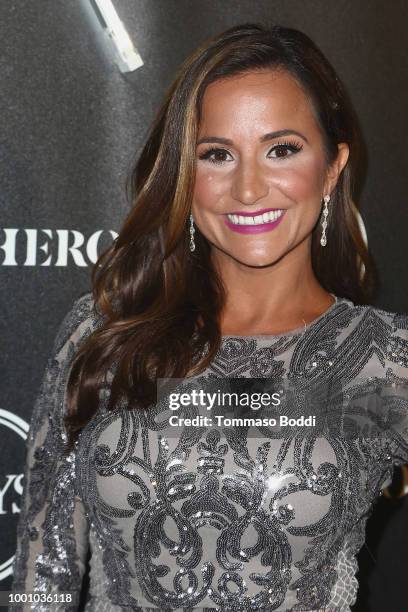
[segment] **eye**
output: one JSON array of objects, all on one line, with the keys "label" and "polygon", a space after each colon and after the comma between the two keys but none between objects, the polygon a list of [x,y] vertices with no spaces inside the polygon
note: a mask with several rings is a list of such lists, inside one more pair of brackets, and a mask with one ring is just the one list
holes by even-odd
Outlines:
[{"label": "eye", "polygon": [[[284,159],[297,153],[304,147],[299,141],[286,141],[275,144],[269,152],[276,152],[276,155],[270,157],[277,159]],[[226,149],[211,147],[198,156],[200,160],[207,160],[211,163],[218,165],[222,165],[226,161],[233,161],[226,159],[225,155],[231,155]],[[288,150],[291,153],[287,154]]]},{"label": "eye", "polygon": [[[288,141],[284,142],[278,143],[269,151],[278,153],[272,158],[279,159],[284,159],[293,155],[299,152],[303,147],[301,143],[297,141]],[[288,151],[292,152],[288,155],[287,153],[284,153]]]},{"label": "eye", "polygon": [[221,165],[224,161],[228,161],[223,158],[224,156],[230,154],[225,149],[212,147],[207,150],[198,156],[200,160],[207,160],[214,164]]}]

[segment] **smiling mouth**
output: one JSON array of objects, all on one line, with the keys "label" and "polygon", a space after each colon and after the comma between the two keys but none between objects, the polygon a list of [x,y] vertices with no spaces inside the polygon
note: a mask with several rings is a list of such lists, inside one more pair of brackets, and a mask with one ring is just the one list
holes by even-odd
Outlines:
[{"label": "smiling mouth", "polygon": [[248,215],[227,214],[226,216],[231,223],[235,225],[262,225],[266,223],[272,223],[284,214],[284,209],[275,209],[264,213],[252,216]]}]

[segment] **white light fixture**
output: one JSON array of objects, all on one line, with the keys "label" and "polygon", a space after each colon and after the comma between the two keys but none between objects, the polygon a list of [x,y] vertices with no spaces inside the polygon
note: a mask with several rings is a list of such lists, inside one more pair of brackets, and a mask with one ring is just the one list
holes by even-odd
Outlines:
[{"label": "white light fixture", "polygon": [[116,63],[121,71],[125,73],[132,72],[143,65],[144,63],[138,51],[134,46],[130,37],[118,15],[114,6],[111,0],[91,0],[92,5],[99,11],[99,18],[105,29],[107,34],[111,40],[115,50]]}]

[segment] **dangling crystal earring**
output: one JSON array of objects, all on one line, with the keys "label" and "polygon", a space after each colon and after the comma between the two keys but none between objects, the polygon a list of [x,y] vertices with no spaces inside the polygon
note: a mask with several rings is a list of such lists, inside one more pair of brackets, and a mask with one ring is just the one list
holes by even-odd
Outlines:
[{"label": "dangling crystal earring", "polygon": [[325,195],[324,198],[324,203],[325,203],[323,211],[322,232],[320,243],[322,246],[326,246],[327,242],[326,234],[327,222],[327,217],[329,212],[328,209],[328,203],[330,200],[330,195]]},{"label": "dangling crystal earring", "polygon": [[195,249],[194,234],[195,233],[194,222],[192,214],[190,214],[190,243],[189,247],[191,252],[193,252]]}]

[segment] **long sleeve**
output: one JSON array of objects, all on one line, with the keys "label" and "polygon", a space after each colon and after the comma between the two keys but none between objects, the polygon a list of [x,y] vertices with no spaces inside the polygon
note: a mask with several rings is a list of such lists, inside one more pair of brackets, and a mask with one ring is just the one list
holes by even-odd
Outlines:
[{"label": "long sleeve", "polygon": [[77,609],[88,548],[88,526],[83,504],[76,490],[75,449],[67,457],[63,453],[66,436],[62,419],[65,409],[65,395],[67,378],[73,357],[82,339],[86,337],[92,329],[92,300],[90,292],[77,300],[62,322],[56,337],[51,355],[47,362],[40,390],[32,413],[26,446],[22,501],[17,530],[17,545],[13,567],[12,592],[56,594],[67,591],[77,596],[75,603],[42,603],[13,606],[13,610],[31,610],[42,611],[57,610],[72,611]]},{"label": "long sleeve", "polygon": [[382,394],[386,413],[387,432],[390,443],[391,459],[394,465],[408,463],[408,314],[393,314],[392,329],[388,343],[386,361],[386,372],[387,386]]}]

